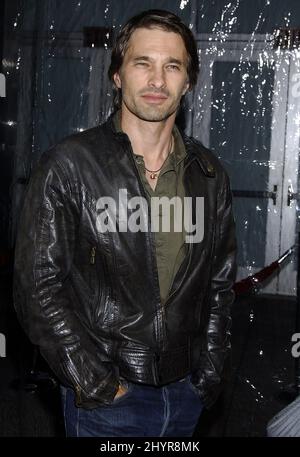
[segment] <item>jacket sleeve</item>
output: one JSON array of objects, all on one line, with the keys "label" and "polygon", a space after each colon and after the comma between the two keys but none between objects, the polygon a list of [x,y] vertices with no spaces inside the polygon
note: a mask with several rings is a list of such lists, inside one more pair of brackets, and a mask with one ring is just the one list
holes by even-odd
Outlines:
[{"label": "jacket sleeve", "polygon": [[230,189],[228,176],[224,173],[223,185],[220,186],[217,199],[217,216],[214,251],[211,267],[211,280],[207,296],[207,302],[203,304],[208,307],[206,313],[207,325],[204,331],[203,345],[201,349],[200,368],[192,377],[192,381],[198,389],[199,393],[203,400],[205,406],[209,408],[213,405],[222,389],[224,382],[230,373],[231,363],[231,346],[230,342],[231,318],[231,306],[234,300],[234,293],[232,289],[236,274],[236,249],[235,226],[232,210],[232,197]]},{"label": "jacket sleeve", "polygon": [[111,403],[118,389],[118,377],[110,361],[106,359],[90,336],[84,324],[73,309],[69,275],[74,251],[80,240],[77,236],[79,216],[74,197],[72,198],[65,172],[60,163],[48,153],[45,153],[31,178],[25,197],[25,201],[19,222],[15,253],[14,286],[14,303],[19,321],[33,344],[39,346],[41,353],[62,384],[74,388],[78,406],[89,408]]}]

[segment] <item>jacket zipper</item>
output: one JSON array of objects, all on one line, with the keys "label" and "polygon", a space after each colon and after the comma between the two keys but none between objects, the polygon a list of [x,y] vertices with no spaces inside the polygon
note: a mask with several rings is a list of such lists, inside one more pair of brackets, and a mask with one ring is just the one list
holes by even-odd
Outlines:
[{"label": "jacket zipper", "polygon": [[[185,276],[183,276],[179,285],[171,294],[167,296],[167,300],[165,302],[164,307],[165,307],[174,295],[180,288],[183,283]],[[189,257],[188,265],[186,270],[187,272],[191,262],[191,243],[188,244],[188,249],[186,255],[187,256]],[[194,159],[184,166],[183,175],[183,182],[185,189],[185,190],[189,187],[185,185],[184,181],[185,173],[187,168],[195,158]],[[179,269],[173,278],[169,291],[172,290],[173,285],[175,281],[177,274]]]},{"label": "jacket zipper", "polygon": [[[165,308],[171,299],[174,295],[180,288],[185,278],[185,274],[181,280],[179,285],[178,286],[171,294],[172,295],[168,295],[166,300],[164,304],[162,304],[162,312],[163,328],[165,328],[166,316]],[[191,243],[189,243],[188,246],[188,250],[186,254],[189,257],[188,264],[186,271],[188,271],[191,261]],[[185,173],[187,168],[191,163],[194,159],[191,160],[191,161],[184,166],[183,175],[183,183],[184,185],[184,181]],[[172,290],[173,285],[178,272],[180,271],[178,270],[173,278],[169,291]],[[167,338],[165,336],[162,346],[162,350],[165,350],[165,347],[167,342]],[[188,187],[185,185],[185,191]],[[181,265],[180,265],[179,269],[180,269]],[[158,360],[159,362],[159,358],[158,356]]]},{"label": "jacket zipper", "polygon": [[[181,281],[178,287],[173,291],[171,295],[169,295],[165,303],[165,307],[166,305],[174,295],[180,288],[185,278],[185,276],[184,276]],[[188,246],[188,250],[187,255],[189,256],[189,260],[188,265],[186,271],[187,271],[190,265],[191,261],[191,243],[189,243]],[[212,241],[212,252],[214,252],[215,236],[215,227],[214,229]],[[184,168],[183,174],[183,178],[184,180],[184,175],[187,168],[191,163],[193,160],[197,160],[195,156]],[[176,277],[176,274],[175,277],[173,279],[172,284],[169,290],[171,290]],[[186,189],[189,186],[185,186]],[[212,258],[211,261],[212,263]]]},{"label": "jacket zipper", "polygon": [[91,250],[90,257],[90,264],[94,265],[95,264],[96,248],[94,245]]},{"label": "jacket zipper", "polygon": [[[160,300],[161,306],[159,309],[159,314],[161,316],[158,328],[160,329],[159,342],[162,346],[162,350],[164,350],[167,340],[165,332],[165,324],[166,320],[165,307],[173,295],[177,292],[183,281],[185,277],[183,277],[178,288],[174,291],[172,293],[168,298],[164,304]],[[133,163],[134,167],[136,171],[136,175],[143,195],[146,199],[148,201],[147,195],[146,194],[135,162],[133,156],[133,152],[131,144],[128,138],[126,141],[128,143],[130,151],[131,151],[130,158]],[[160,354],[156,352],[156,362],[158,373],[157,371],[156,375],[159,381],[159,368]],[[185,165],[183,173],[183,180],[184,178],[184,174],[187,168],[195,158],[195,156],[190,162]],[[159,285],[157,267],[155,271],[156,275],[156,281],[158,285],[158,289],[160,290]],[[188,265],[190,265],[191,260],[190,243],[187,255],[190,256]],[[171,290],[173,284],[176,277],[176,274],[173,279],[171,287],[169,290]],[[152,257],[153,259],[154,255],[153,249],[151,249]],[[153,239],[151,234],[152,247],[153,245]],[[149,229],[149,222],[148,227]]]},{"label": "jacket zipper", "polygon": [[72,365],[72,364],[67,361],[66,362],[66,366],[71,376],[75,382],[74,388],[75,394],[76,403],[79,407],[82,403],[82,395],[81,397],[82,390],[79,384],[78,383],[78,378],[77,374]]},{"label": "jacket zipper", "polygon": [[[176,289],[170,294],[165,302],[164,306],[166,306],[171,299],[176,293],[180,288],[185,278],[185,274],[182,278],[180,283]],[[186,255],[187,257],[188,255],[189,259],[186,271],[188,270],[191,262],[191,243],[188,244],[188,249]],[[177,273],[173,279],[172,284],[169,290],[172,290],[172,287],[176,277],[177,275]]]},{"label": "jacket zipper", "polygon": [[[130,151],[130,160],[132,161],[134,168],[136,172],[137,179],[139,183],[142,195],[143,195],[147,202],[148,202],[148,198],[146,192],[144,191],[144,187],[142,181],[140,177],[138,168],[133,157],[134,152],[133,151],[130,141],[126,137],[126,143],[127,141]],[[158,336],[160,344],[161,342],[162,344],[164,339],[163,336],[164,330],[163,318],[159,318],[160,322],[158,326],[160,333]],[[150,229],[149,234],[151,241],[151,256],[153,260],[155,257],[154,249],[153,248],[154,242],[152,234]],[[155,267],[156,282],[158,286],[158,290],[160,291],[158,275],[157,266],[156,262],[154,262]],[[157,314],[164,314],[164,313],[160,311],[163,309],[163,306],[159,308],[159,313]],[[151,222],[151,212],[150,215],[150,223],[148,220],[148,229],[149,229]],[[148,215],[149,217],[149,213],[148,211]],[[160,292],[159,295],[160,297]]]},{"label": "jacket zipper", "polygon": [[99,283],[99,270],[96,261],[97,246],[93,246],[90,251],[90,265],[93,265],[93,269],[95,269],[96,278],[95,293],[95,298],[93,302],[95,307],[94,319],[96,319],[96,310],[101,300],[101,295],[102,291],[101,286]]},{"label": "jacket zipper", "polygon": [[76,402],[79,407],[82,403],[81,393],[81,389],[79,385],[76,385],[75,388]]}]

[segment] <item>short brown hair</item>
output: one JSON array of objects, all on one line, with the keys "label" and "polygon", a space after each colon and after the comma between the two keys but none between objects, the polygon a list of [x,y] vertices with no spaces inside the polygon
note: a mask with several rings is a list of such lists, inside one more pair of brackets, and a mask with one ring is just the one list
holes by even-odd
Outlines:
[{"label": "short brown hair", "polygon": [[[125,53],[127,49],[130,38],[135,30],[139,28],[152,28],[156,27],[161,29],[179,34],[183,39],[188,56],[188,65],[187,70],[189,81],[189,87],[190,91],[196,84],[199,70],[199,61],[196,42],[191,31],[181,20],[178,16],[168,11],[164,10],[153,9],[151,10],[145,11],[131,18],[122,28],[116,40],[114,47],[112,51],[111,62],[108,72],[109,79],[113,82],[113,75],[119,71],[122,65]],[[121,91],[116,89],[114,85],[114,91],[116,91],[114,100],[116,105],[120,105],[121,97]]]}]

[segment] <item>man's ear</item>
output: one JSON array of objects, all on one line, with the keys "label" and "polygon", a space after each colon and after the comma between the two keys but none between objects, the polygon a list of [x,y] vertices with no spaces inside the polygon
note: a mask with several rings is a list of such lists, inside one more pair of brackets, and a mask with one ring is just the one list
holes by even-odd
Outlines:
[{"label": "man's ear", "polygon": [[115,73],[113,76],[113,79],[115,84],[118,89],[121,89],[122,84],[121,83],[121,79],[119,73]]}]

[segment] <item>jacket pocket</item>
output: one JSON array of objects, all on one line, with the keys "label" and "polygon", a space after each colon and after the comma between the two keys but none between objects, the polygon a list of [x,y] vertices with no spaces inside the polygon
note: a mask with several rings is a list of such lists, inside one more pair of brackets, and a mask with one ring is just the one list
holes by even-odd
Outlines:
[{"label": "jacket pocket", "polygon": [[97,263],[97,250],[96,246],[92,246],[90,249],[89,256],[89,283],[92,293],[92,295],[91,306],[94,311],[97,306],[101,298],[101,296],[100,298],[102,288],[101,287],[101,281],[99,269]]},{"label": "jacket pocket", "polygon": [[95,324],[101,324],[102,327],[108,327],[112,321],[113,317],[112,294],[108,269],[105,253],[101,257],[96,246],[92,246],[90,250],[90,280],[91,286],[94,291],[92,305],[91,303],[93,322]]}]

